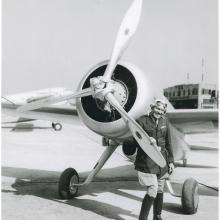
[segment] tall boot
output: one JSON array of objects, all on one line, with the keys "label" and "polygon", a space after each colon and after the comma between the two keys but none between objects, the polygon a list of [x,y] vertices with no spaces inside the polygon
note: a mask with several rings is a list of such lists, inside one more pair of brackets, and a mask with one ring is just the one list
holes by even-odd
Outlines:
[{"label": "tall boot", "polygon": [[140,210],[139,220],[147,220],[148,218],[149,212],[154,200],[154,197],[148,196],[150,195],[146,194],[142,202],[141,211]]},{"label": "tall boot", "polygon": [[157,196],[154,201],[153,208],[153,213],[154,217],[153,220],[162,220],[161,216],[163,204],[163,193],[157,193]]}]

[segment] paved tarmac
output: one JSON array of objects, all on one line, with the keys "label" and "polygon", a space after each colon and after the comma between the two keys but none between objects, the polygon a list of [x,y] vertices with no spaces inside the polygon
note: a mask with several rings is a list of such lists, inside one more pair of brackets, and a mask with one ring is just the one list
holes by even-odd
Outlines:
[{"label": "paved tarmac", "polygon": [[[63,125],[63,130],[59,131],[53,131],[49,122],[38,121],[23,123],[19,125],[4,124],[2,130],[2,220],[30,220],[49,219],[58,220],[62,219],[69,220],[111,219],[126,220],[130,220],[138,219],[138,216],[142,199],[145,193],[144,188],[139,185],[133,166],[123,155],[120,148],[112,156],[95,179],[95,181],[88,186],[80,188],[78,197],[70,200],[60,200],[57,191],[57,182],[62,171],[68,167],[73,167],[78,171],[81,180],[84,180],[88,173],[96,163],[104,149],[101,145],[101,137],[95,134],[88,129],[76,118],[74,125]],[[200,195],[198,212],[193,215],[185,215],[181,208],[181,202],[180,198],[172,197],[167,191],[164,196],[163,219],[171,220],[182,219],[186,220],[191,219],[197,220],[218,219],[218,151],[216,147],[217,134],[206,134],[208,142],[206,144],[210,146],[215,146],[214,149],[198,150],[193,150],[189,155],[187,167],[182,167],[181,162],[178,162],[174,173],[171,178],[176,192],[181,192],[181,188],[182,184],[186,178],[193,177],[201,184],[199,190]],[[203,134],[200,146],[204,146],[206,139]],[[187,139],[195,144],[195,135]]]}]

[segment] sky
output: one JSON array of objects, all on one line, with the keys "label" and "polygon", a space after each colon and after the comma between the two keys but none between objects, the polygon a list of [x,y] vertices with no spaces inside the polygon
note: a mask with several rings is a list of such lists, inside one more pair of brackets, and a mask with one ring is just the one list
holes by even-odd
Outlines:
[{"label": "sky", "polygon": [[[122,19],[132,0],[12,0],[2,0],[2,95],[17,93],[51,87],[62,87],[75,90],[82,78],[91,67],[104,60],[109,59],[117,32]],[[179,84],[188,83],[200,83],[204,71],[204,83],[217,83],[218,79],[218,0],[144,0],[141,18],[137,31],[122,59],[135,64],[142,69],[152,79],[152,83],[156,88],[160,89]],[[202,58],[205,62],[202,68]],[[189,78],[187,82],[187,74],[189,74]]]}]

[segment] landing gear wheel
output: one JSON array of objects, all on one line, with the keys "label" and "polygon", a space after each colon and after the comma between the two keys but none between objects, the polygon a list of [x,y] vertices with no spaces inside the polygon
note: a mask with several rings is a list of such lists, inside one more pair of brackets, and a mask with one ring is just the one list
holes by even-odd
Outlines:
[{"label": "landing gear wheel", "polygon": [[70,199],[76,197],[78,190],[78,186],[74,186],[74,184],[78,184],[79,182],[79,176],[76,170],[72,168],[67,168],[61,175],[59,180],[58,187],[58,191],[61,198],[62,199]]},{"label": "landing gear wheel", "polygon": [[55,131],[60,131],[62,129],[62,125],[59,123],[52,123],[52,126]]},{"label": "landing gear wheel", "polygon": [[191,178],[187,178],[189,179],[186,179],[183,185],[182,192],[182,199],[181,197],[182,207],[183,209],[186,214],[193,214],[197,212],[199,200],[198,188],[198,183],[195,179]]}]

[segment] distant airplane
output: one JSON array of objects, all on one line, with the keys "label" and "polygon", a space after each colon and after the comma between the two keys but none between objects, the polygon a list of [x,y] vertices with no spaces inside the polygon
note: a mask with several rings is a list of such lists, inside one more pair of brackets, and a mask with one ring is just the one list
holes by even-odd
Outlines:
[{"label": "distant airplane", "polygon": [[[13,95],[9,95],[5,97],[2,97],[2,106],[7,107],[12,109],[17,107],[18,106],[37,101],[57,95],[65,95],[70,93],[71,92],[64,88],[47,88],[49,89],[45,89],[28,92]],[[2,122],[2,124],[29,122],[30,121],[36,120],[35,118],[19,117],[17,114],[11,114],[14,116],[18,116],[16,119]],[[56,111],[61,110],[61,105],[63,105],[67,109],[68,107],[72,109],[75,108],[75,100],[72,102],[63,102],[57,106],[53,107],[53,111],[54,111],[56,107]],[[60,123],[56,122],[52,122],[52,128],[56,131],[58,131],[62,129],[62,125]],[[77,112],[75,109],[75,113],[77,114]],[[5,113],[8,114],[8,112]],[[4,109],[3,112],[4,114]]]},{"label": "distant airplane", "polygon": [[[182,160],[186,163],[188,148],[187,144],[184,139],[184,127],[192,128],[194,133],[204,130],[203,123],[206,125],[205,129],[213,130],[215,127],[213,121],[218,121],[218,111],[215,109],[206,109],[200,110],[196,109],[180,110],[175,110],[165,97],[155,89],[156,83],[151,81],[143,71],[133,64],[125,62],[120,60],[131,38],[136,31],[141,13],[142,4],[142,0],[134,0],[127,12],[122,22],[117,35],[110,60],[103,61],[92,68],[83,78],[80,83],[76,92],[68,91],[64,91],[53,94],[33,97],[25,104],[16,103],[15,101],[11,102],[10,97],[7,97],[10,101],[2,103],[2,112],[6,114],[12,115],[28,119],[39,119],[62,123],[74,123],[74,116],[76,112],[73,108],[67,108],[53,105],[62,102],[76,100],[76,106],[77,113],[86,126],[96,133],[104,137],[104,141],[107,146],[99,160],[87,178],[83,183],[79,183],[79,176],[75,169],[71,168],[66,169],[62,174],[59,181],[59,193],[62,199],[69,199],[76,196],[79,187],[89,184],[100,170],[118,146],[122,144],[123,152],[129,157],[135,155],[136,149],[128,142],[133,136],[143,150],[155,163],[164,168],[166,162],[156,145],[150,142],[150,138],[135,120],[146,112],[153,100],[160,97],[167,100],[168,106],[167,116],[169,120],[169,127],[171,131],[171,142],[175,160]],[[173,192],[170,184],[167,182],[169,191],[175,196],[182,197],[182,204],[185,211],[192,214],[196,212],[198,205],[198,184],[194,179],[190,178],[185,181],[183,187],[182,195],[178,195]],[[166,75],[157,77],[162,80]]]}]

